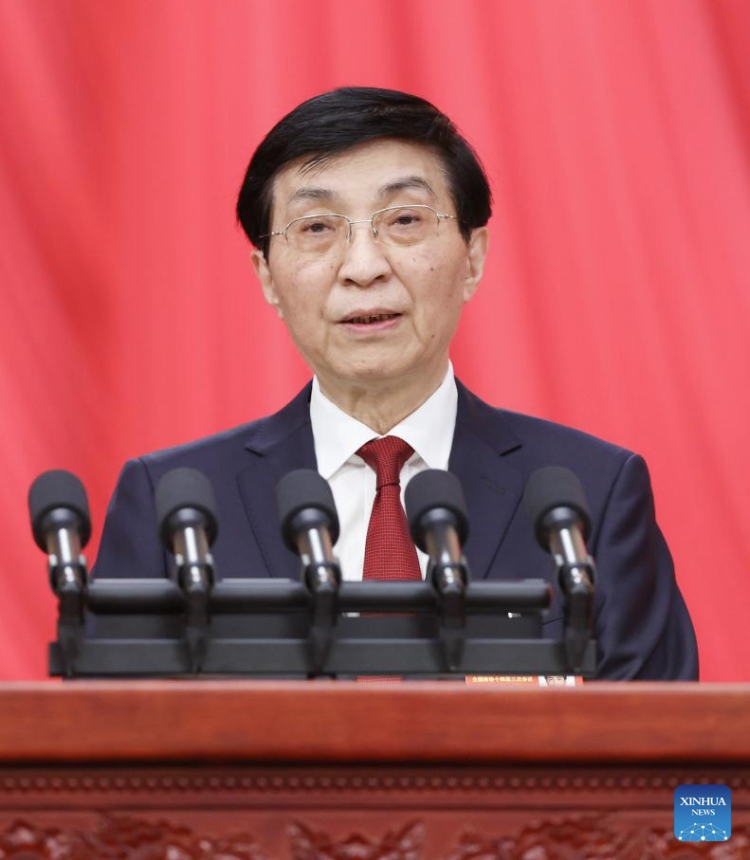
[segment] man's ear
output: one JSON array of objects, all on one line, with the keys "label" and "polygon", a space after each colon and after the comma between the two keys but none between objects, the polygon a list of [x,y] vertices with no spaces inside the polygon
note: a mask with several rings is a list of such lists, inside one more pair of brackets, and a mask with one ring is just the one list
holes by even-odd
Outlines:
[{"label": "man's ear", "polygon": [[473,230],[468,242],[467,255],[467,272],[464,284],[464,301],[468,302],[476,290],[482,278],[489,242],[489,229],[485,226]]},{"label": "man's ear", "polygon": [[275,288],[273,278],[264,255],[262,251],[256,249],[252,251],[251,260],[253,268],[261,283],[262,290],[266,301],[274,307],[280,319],[283,319],[283,313],[280,304],[280,300]]}]

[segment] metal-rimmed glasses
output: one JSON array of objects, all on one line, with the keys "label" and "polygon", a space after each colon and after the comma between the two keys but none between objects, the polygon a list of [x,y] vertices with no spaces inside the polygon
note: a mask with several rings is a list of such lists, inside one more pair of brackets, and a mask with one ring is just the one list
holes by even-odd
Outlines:
[{"label": "metal-rimmed glasses", "polygon": [[336,247],[340,248],[351,239],[353,224],[370,223],[374,239],[390,246],[409,246],[417,244],[437,234],[441,220],[457,220],[457,215],[441,213],[425,203],[389,207],[376,211],[370,218],[354,220],[338,214],[322,214],[308,215],[292,220],[283,230],[270,232],[258,238],[264,239],[282,235],[290,247],[297,252],[313,254],[326,252]]}]

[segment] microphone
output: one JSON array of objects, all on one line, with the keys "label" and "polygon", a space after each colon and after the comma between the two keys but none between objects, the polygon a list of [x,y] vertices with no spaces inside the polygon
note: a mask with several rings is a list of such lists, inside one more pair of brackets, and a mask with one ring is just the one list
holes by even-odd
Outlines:
[{"label": "microphone", "polygon": [[468,536],[469,530],[468,518],[463,490],[458,478],[446,470],[429,469],[415,475],[405,489],[405,508],[413,540],[418,548],[429,555],[433,581],[440,592],[444,594],[454,591],[463,592],[469,577],[468,567],[461,549]]},{"label": "microphone", "polygon": [[54,592],[58,594],[64,591],[83,591],[87,581],[87,563],[81,551],[86,545],[91,535],[91,524],[86,491],[80,480],[70,472],[62,470],[50,470],[36,478],[29,490],[28,502],[33,535],[36,543],[49,557],[50,582]]},{"label": "microphone", "polygon": [[301,557],[303,580],[312,593],[312,617],[308,638],[310,669],[314,672],[322,672],[330,653],[333,641],[332,632],[337,616],[338,593],[342,578],[339,563],[332,552],[339,535],[339,523],[333,495],[328,482],[315,470],[299,469],[282,476],[275,489],[276,503],[283,539],[288,548]]},{"label": "microphone", "polygon": [[584,491],[576,475],[565,467],[549,466],[535,471],[527,483],[522,502],[532,523],[537,540],[541,547],[553,556],[558,572],[558,579],[565,598],[565,635],[568,658],[575,671],[579,671],[592,628],[594,585],[596,573],[594,559],[589,555],[586,544],[591,528],[591,520]]},{"label": "microphone", "polygon": [[82,628],[88,576],[86,560],[81,551],[86,545],[91,535],[91,525],[86,492],[80,480],[70,472],[62,470],[51,470],[40,475],[33,483],[29,491],[28,502],[33,534],[36,543],[48,556],[50,584],[58,599],[57,639],[64,675],[69,678],[74,675]]},{"label": "microphone", "polygon": [[164,474],[155,487],[155,505],[160,538],[167,549],[175,556],[180,584],[187,591],[194,589],[206,591],[213,585],[214,564],[210,549],[218,533],[216,503],[212,486],[206,476],[193,468],[181,467]]},{"label": "microphone", "polygon": [[563,467],[550,466],[539,469],[533,473],[526,485],[523,501],[524,506],[533,525],[537,541],[544,550],[552,554],[559,565],[563,564],[573,567],[587,568],[592,564],[584,543],[590,534],[591,520],[585,495],[579,480],[573,472]]},{"label": "microphone", "polygon": [[278,483],[275,491],[277,511],[281,525],[282,537],[287,547],[301,557],[306,584],[315,592],[324,589],[337,591],[341,581],[341,573],[339,564],[333,553],[333,546],[339,537],[339,523],[333,495],[328,482],[315,470],[301,469],[286,474]]},{"label": "microphone", "polygon": [[468,518],[463,490],[459,479],[449,471],[429,469],[416,474],[407,485],[404,500],[412,537],[418,548],[429,555],[428,575],[439,595],[442,620],[440,631],[441,651],[449,669],[455,671],[461,663],[464,647],[463,632],[466,616],[466,591],[469,578],[468,566],[461,549],[468,536]]},{"label": "microphone", "polygon": [[215,496],[210,482],[200,471],[186,467],[179,467],[163,475],[155,487],[155,505],[160,537],[164,545],[175,557],[178,581],[185,595],[187,605],[186,610],[185,640],[193,674],[202,671],[208,648],[209,596],[214,580],[214,562],[210,550],[218,532]]}]

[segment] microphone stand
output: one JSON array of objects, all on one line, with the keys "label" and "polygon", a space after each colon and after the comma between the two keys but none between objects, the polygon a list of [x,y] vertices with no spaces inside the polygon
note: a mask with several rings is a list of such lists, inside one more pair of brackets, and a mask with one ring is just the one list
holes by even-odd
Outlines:
[{"label": "microphone stand", "polygon": [[456,671],[462,660],[464,650],[466,619],[466,585],[470,578],[467,561],[462,553],[456,530],[447,523],[439,521],[425,534],[425,543],[430,559],[426,577],[433,585],[437,594],[441,621],[439,639],[445,662],[451,671]]},{"label": "microphone stand", "polygon": [[302,566],[301,580],[307,588],[312,598],[310,630],[308,640],[308,647],[314,675],[321,672],[328,658],[331,647],[334,627],[338,614],[338,594],[342,579],[340,567],[333,555],[332,545],[329,530],[312,527],[300,532],[298,545]]},{"label": "microphone stand", "polygon": [[564,597],[564,640],[567,659],[575,674],[580,674],[587,646],[592,636],[593,626],[595,564],[588,552],[579,528],[561,528],[550,533],[550,550],[556,563],[558,580]]},{"label": "microphone stand", "polygon": [[51,531],[47,539],[48,551],[49,577],[52,589],[58,598],[59,611],[57,625],[57,633],[62,655],[64,676],[69,678],[73,677],[86,600],[87,566],[85,557],[81,553],[80,539],[77,531],[66,528],[59,528]]},{"label": "microphone stand", "polygon": [[189,526],[176,530],[174,537],[174,552],[178,574],[178,579],[186,600],[186,618],[184,639],[188,652],[191,671],[197,673],[202,671],[207,647],[210,615],[209,600],[214,581],[213,561],[204,530]]}]

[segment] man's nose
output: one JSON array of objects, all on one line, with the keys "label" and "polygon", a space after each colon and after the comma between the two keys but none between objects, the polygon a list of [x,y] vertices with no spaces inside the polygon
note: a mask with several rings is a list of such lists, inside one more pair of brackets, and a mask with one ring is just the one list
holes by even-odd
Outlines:
[{"label": "man's nose", "polygon": [[339,276],[344,282],[364,286],[368,285],[385,278],[390,274],[391,268],[390,263],[382,245],[376,238],[372,229],[370,220],[351,222],[349,238],[344,247],[342,261],[339,272]]}]

